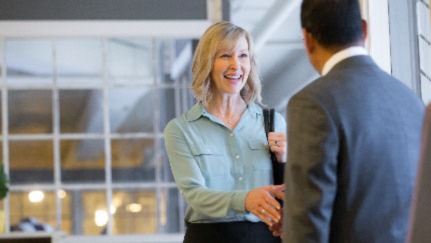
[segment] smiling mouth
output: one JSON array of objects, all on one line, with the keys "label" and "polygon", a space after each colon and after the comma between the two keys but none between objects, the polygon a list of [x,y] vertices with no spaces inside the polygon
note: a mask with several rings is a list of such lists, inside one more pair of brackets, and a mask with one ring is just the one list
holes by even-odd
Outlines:
[{"label": "smiling mouth", "polygon": [[224,77],[229,80],[233,81],[237,81],[241,79],[243,76],[241,75],[225,75]]}]

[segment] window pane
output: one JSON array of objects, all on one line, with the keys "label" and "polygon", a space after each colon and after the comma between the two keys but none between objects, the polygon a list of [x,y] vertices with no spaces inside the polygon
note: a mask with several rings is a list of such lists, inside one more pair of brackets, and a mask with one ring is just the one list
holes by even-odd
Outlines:
[{"label": "window pane", "polygon": [[151,39],[140,39],[112,38],[107,40],[107,70],[108,74],[115,84],[133,83],[146,84],[153,84],[153,72],[152,74],[153,67],[152,46]]},{"label": "window pane", "polygon": [[161,224],[164,228],[164,232],[171,233],[185,232],[184,229],[184,216],[187,208],[187,204],[181,194],[177,188],[168,188],[162,191],[162,197],[166,202],[166,206],[161,207]]},{"label": "window pane", "polygon": [[159,89],[159,93],[160,107],[157,109],[160,113],[160,123],[161,131],[163,132],[168,122],[181,114],[185,112],[193,106],[195,102],[193,97],[195,96],[191,92],[189,87],[178,87],[176,88],[167,88]]},{"label": "window pane", "polygon": [[73,226],[73,221],[74,217],[77,217],[74,215],[78,215],[77,211],[82,211],[81,205],[74,205],[73,196],[72,192],[70,191],[60,190],[57,192],[57,196],[61,199],[61,207],[62,211],[61,216],[62,221],[61,224],[61,230],[67,234],[72,234]]},{"label": "window pane", "polygon": [[34,223],[43,224],[44,228],[49,229],[46,231],[53,231],[56,227],[56,212],[55,193],[51,192],[38,190],[33,191],[19,192],[10,192],[10,217],[11,231],[23,231],[27,228],[22,223],[30,221],[33,221]]},{"label": "window pane", "polygon": [[114,182],[130,182],[155,181],[155,168],[156,164],[154,150],[154,141],[151,139],[112,139],[112,177]]},{"label": "window pane", "polygon": [[82,234],[87,235],[98,235],[106,233],[106,228],[108,217],[106,203],[106,195],[104,191],[86,191],[82,193],[81,198],[81,204],[83,207],[83,213],[81,221],[81,224],[76,224],[77,227],[83,227],[77,232],[82,232]]},{"label": "window pane", "polygon": [[9,145],[10,163],[10,179],[11,183],[16,184],[50,183],[53,183],[53,145],[52,141],[40,140],[33,140],[29,141],[10,141]]},{"label": "window pane", "polygon": [[62,229],[66,234],[81,235],[85,234],[93,235],[97,235],[103,232],[107,222],[106,205],[106,197],[104,191],[90,191],[72,190],[70,191],[60,190],[57,195],[61,198],[62,208]]},{"label": "window pane", "polygon": [[53,67],[52,58],[52,43],[50,40],[36,39],[11,39],[6,41],[6,59],[7,77],[6,79],[7,83],[16,86],[41,85],[50,85],[53,83],[52,74]]},{"label": "window pane", "polygon": [[85,89],[83,90],[63,90],[59,91],[60,109],[60,129],[61,133],[96,133],[103,134],[103,90],[89,90]]},{"label": "window pane", "polygon": [[113,225],[113,234],[126,234],[143,233],[150,234],[157,233],[157,203],[155,191],[149,190],[145,191],[141,190],[121,190],[113,192],[113,203],[116,208],[115,214],[113,216],[114,220]]},{"label": "window pane", "polygon": [[166,39],[164,40],[159,40],[158,44],[159,58],[160,56],[158,68],[161,70],[162,73],[170,74],[159,77],[157,81],[161,84],[165,85],[172,84],[176,82],[186,75],[191,76],[191,62],[193,55],[193,45],[191,40],[187,39]]},{"label": "window pane", "polygon": [[102,66],[102,42],[98,39],[93,39],[75,38],[73,39],[59,39],[56,43],[57,65],[58,85],[63,86],[74,86],[94,84],[103,84],[102,75],[103,71]]},{"label": "window pane", "polygon": [[431,80],[428,78],[423,74],[421,74],[421,95],[423,100],[425,104],[427,104],[431,102]]},{"label": "window pane", "polygon": [[52,122],[52,90],[10,90],[8,95],[9,115],[9,134],[29,134],[52,133],[53,129]]},{"label": "window pane", "polygon": [[110,128],[111,133],[121,133],[144,132],[153,133],[153,106],[154,108],[153,100],[152,89],[136,88],[116,88],[110,90]]},{"label": "window pane", "polygon": [[104,144],[104,140],[100,139],[87,139],[83,140],[60,140],[61,172],[61,178],[63,182],[68,183],[100,182],[105,182],[105,167]]}]

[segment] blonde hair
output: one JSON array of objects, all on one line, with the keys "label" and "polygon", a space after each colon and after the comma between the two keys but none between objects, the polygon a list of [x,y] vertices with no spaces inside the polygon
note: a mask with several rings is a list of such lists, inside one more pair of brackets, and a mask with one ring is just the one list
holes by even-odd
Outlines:
[{"label": "blonde hair", "polygon": [[247,104],[254,102],[261,103],[261,81],[259,77],[253,49],[253,41],[251,35],[242,28],[229,22],[218,22],[209,27],[202,36],[196,48],[193,59],[192,68],[193,79],[192,84],[192,89],[195,95],[196,101],[202,101],[204,105],[209,103],[213,97],[215,89],[215,87],[211,80],[211,76],[210,74],[213,67],[216,53],[221,50],[229,50],[233,49],[240,38],[245,37],[248,43],[248,47],[250,62],[250,73],[243,88],[240,92],[240,95]]}]

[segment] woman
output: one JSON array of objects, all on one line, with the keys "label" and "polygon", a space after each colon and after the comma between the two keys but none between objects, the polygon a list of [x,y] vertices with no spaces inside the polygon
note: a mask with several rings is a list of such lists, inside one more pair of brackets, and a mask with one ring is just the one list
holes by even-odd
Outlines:
[{"label": "woman", "polygon": [[192,66],[193,78],[192,86],[197,102],[191,109],[181,116],[170,121],[165,130],[166,147],[171,167],[176,183],[188,203],[185,219],[187,227],[184,242],[280,242],[280,238],[272,236],[271,229],[277,225],[281,217],[280,205],[273,196],[283,190],[283,185],[272,186],[272,170],[268,147],[275,153],[279,162],[285,161],[286,148],[285,121],[281,115],[276,112],[275,119],[275,133],[270,133],[266,141],[262,110],[255,102],[261,103],[261,86],[254,57],[251,35],[243,29],[228,22],[220,22],[209,27],[200,40],[195,53]]}]

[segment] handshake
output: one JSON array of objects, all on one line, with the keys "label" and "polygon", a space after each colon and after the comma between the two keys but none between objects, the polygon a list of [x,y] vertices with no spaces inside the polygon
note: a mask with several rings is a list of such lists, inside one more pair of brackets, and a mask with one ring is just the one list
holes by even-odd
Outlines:
[{"label": "handshake", "polygon": [[282,230],[282,221],[283,209],[281,203],[276,199],[282,200],[284,196],[284,191],[285,187],[283,183],[282,185],[273,185],[263,186],[252,190],[247,194],[245,202],[245,209],[258,217],[269,226],[270,231],[272,232],[274,236],[281,236]]}]

